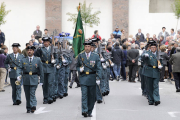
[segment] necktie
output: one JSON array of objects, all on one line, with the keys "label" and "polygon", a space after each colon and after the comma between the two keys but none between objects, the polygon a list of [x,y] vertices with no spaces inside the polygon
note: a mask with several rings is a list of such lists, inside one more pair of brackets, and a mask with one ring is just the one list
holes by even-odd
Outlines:
[{"label": "necktie", "polygon": [[87,59],[89,59],[89,53],[87,53]]},{"label": "necktie", "polygon": [[30,62],[31,64],[31,59],[33,58],[30,58]]},{"label": "necktie", "polygon": [[16,58],[16,53],[15,55],[15,60]]}]

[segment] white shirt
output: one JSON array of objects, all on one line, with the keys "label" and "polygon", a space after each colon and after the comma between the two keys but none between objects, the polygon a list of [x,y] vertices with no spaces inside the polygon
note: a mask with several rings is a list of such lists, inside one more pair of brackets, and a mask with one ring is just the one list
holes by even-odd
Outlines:
[{"label": "white shirt", "polygon": [[30,63],[30,59],[31,57],[31,63],[32,61],[34,56],[30,57],[28,56],[29,60]]},{"label": "white shirt", "polygon": [[138,35],[141,35],[141,33],[138,33]]},{"label": "white shirt", "polygon": [[95,48],[95,52],[97,52],[97,49],[99,48]]},{"label": "white shirt", "polygon": [[46,50],[49,50],[49,46],[44,48],[48,49]]},{"label": "white shirt", "polygon": [[38,29],[37,32],[38,34]]},{"label": "white shirt", "polygon": [[87,58],[87,54],[89,54],[89,58],[90,58],[91,52],[87,53],[85,52]]},{"label": "white shirt", "polygon": [[162,30],[162,35],[165,36],[165,31],[163,32]]},{"label": "white shirt", "polygon": [[[18,52],[17,54],[13,53],[14,54],[14,58],[17,59],[18,55]],[[16,54],[16,58],[15,56]]]}]

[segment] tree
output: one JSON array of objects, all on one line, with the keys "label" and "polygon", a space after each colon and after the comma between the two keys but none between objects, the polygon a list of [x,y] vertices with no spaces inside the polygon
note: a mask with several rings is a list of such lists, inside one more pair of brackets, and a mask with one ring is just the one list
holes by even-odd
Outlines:
[{"label": "tree", "polygon": [[178,23],[180,16],[180,0],[174,0],[174,4],[171,5],[174,13],[175,13],[176,19],[177,17],[177,23],[176,30],[177,32]]},{"label": "tree", "polygon": [[6,11],[6,9],[5,11],[6,6],[4,2],[2,2],[0,8],[0,27],[1,25],[6,23],[6,21],[4,20],[7,15],[11,10]]},{"label": "tree", "polygon": [[[91,12],[93,8],[92,7],[91,8],[92,4],[91,2],[87,8],[86,5],[86,1],[84,1],[83,5],[81,2],[80,4],[81,8],[80,6],[81,18],[83,23],[85,27],[85,37],[86,35],[86,26],[93,27],[93,25],[99,26],[98,25],[100,22],[100,18],[96,16],[98,15],[102,12],[98,11],[97,11],[92,14],[91,13]],[[70,18],[68,18],[68,21],[72,21],[74,25],[74,27],[77,19],[77,14],[69,13],[69,12],[66,14],[70,16]],[[77,7],[77,12],[78,10],[78,5]]]}]

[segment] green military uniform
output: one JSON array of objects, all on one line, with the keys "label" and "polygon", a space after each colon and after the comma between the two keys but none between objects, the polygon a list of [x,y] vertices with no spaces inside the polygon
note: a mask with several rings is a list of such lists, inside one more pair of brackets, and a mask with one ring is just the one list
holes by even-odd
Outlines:
[{"label": "green military uniform", "polygon": [[[5,62],[5,66],[7,70],[9,67],[9,65],[11,69],[9,73],[10,80],[12,88],[12,95],[13,105],[17,105],[21,104],[21,85],[16,85],[15,82],[17,79],[17,75],[21,73],[18,73],[18,69],[20,69],[20,66],[22,58],[23,58],[25,57],[21,54],[17,53],[16,56],[13,52],[12,54],[9,54],[6,59]],[[21,46],[17,43],[15,43],[11,46],[14,47],[18,47]]]},{"label": "green military uniform", "polygon": [[144,69],[142,73],[142,74],[148,78],[146,78],[147,80],[149,95],[149,104],[152,105],[155,103],[155,105],[158,105],[158,103],[160,104],[159,86],[160,73],[158,67],[157,57],[155,56],[158,56],[154,54],[150,51],[146,52],[147,55],[148,53],[148,57],[144,55],[143,54],[142,60],[146,62],[145,63]]},{"label": "green military uniform", "polygon": [[[22,59],[20,73],[22,72],[23,73],[22,76],[24,89],[26,100],[26,106],[27,112],[30,112],[30,109],[32,113],[33,112],[36,110],[37,102],[35,94],[38,84],[38,78],[39,80],[38,74],[39,72],[40,78],[40,83],[43,83],[44,77],[43,69],[42,64],[42,63],[39,57],[31,56],[33,57],[27,57]],[[36,49],[34,48],[29,46],[29,47],[26,48],[28,49]]]},{"label": "green military uniform", "polygon": [[[90,56],[91,57],[87,58],[85,52],[84,52],[80,54],[79,54],[77,62],[77,69],[80,74],[79,77],[80,82],[81,86],[82,98],[82,116],[83,114],[86,118],[87,116],[85,115],[91,115],[96,99],[96,73],[101,80],[101,64],[99,56],[95,53],[94,52],[90,52]],[[83,65],[84,67],[84,71],[80,71],[80,69]],[[89,45],[92,45],[90,44],[86,43]]]},{"label": "green military uniform", "polygon": [[[55,71],[54,64],[58,63],[57,62],[57,55],[58,54],[54,53],[53,54],[55,61],[55,63],[52,63],[51,60],[51,46],[46,47],[38,48],[35,54],[35,56],[40,57],[41,60],[43,64],[44,80],[43,86],[43,90],[44,102],[42,103],[46,104],[48,103],[51,104],[54,100],[55,102],[54,91],[54,87],[53,89],[55,77]],[[41,40],[46,41],[50,41],[50,38],[44,38]]]}]

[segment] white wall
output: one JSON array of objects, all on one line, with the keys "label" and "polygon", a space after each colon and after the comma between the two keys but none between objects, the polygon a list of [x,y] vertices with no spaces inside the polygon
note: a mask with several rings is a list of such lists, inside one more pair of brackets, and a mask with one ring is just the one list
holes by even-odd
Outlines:
[{"label": "white wall", "polygon": [[6,38],[5,44],[8,46],[10,51],[8,52],[12,52],[12,50],[11,45],[14,43],[20,43],[21,45],[20,50],[21,48],[21,50],[25,48],[25,43],[29,42],[30,38],[31,35],[36,28],[36,25],[40,25],[40,29],[43,31],[44,31],[45,25],[45,0],[0,0],[0,3],[5,2],[6,6],[6,10],[11,10],[11,11],[7,16],[5,19],[7,21],[6,24],[2,25],[0,28],[5,34]]},{"label": "white wall", "polygon": [[[177,20],[173,13],[149,13],[149,0],[129,0],[129,34],[131,34],[135,35],[137,32],[139,27],[140,28],[142,29],[142,33],[147,34],[145,33],[150,33],[151,38],[155,33],[158,37],[159,32],[162,30],[162,27],[166,27],[166,31],[168,31],[170,33],[171,28],[174,28],[176,31],[176,26]],[[178,26],[179,30],[180,28],[180,23]]]},{"label": "white wall", "polygon": [[[91,37],[94,33],[94,30],[99,30],[99,34],[101,37],[106,39],[106,40],[110,37],[110,33],[112,33],[112,0],[86,0],[86,5],[89,6],[89,3],[92,3],[92,7],[93,7],[92,13],[94,13],[94,11],[101,11],[100,15],[99,16],[100,20],[100,24],[97,26],[94,25],[93,28],[87,27],[86,28],[86,38],[87,38]],[[69,12],[72,13],[77,13],[76,7],[79,5],[79,2],[83,3],[84,0],[63,0],[62,3],[62,31],[64,32],[68,32],[73,36],[74,34],[73,23],[66,20],[70,17],[69,16],[65,14]],[[85,28],[84,29],[85,31]]]}]

